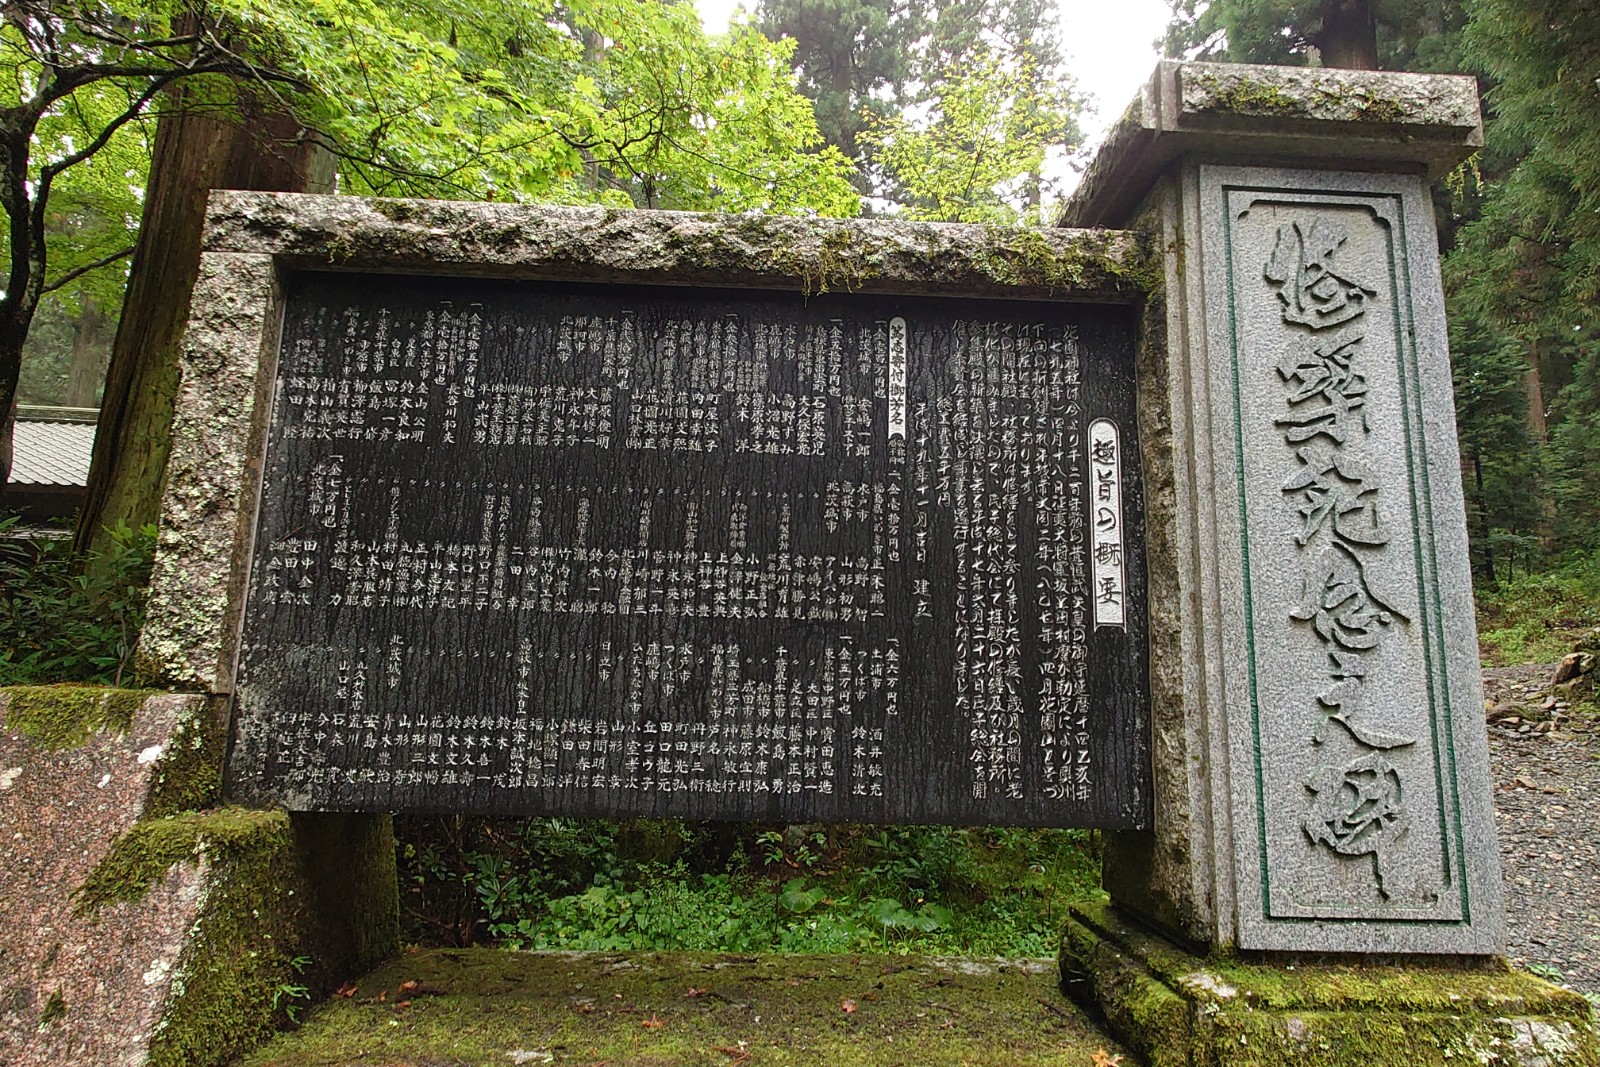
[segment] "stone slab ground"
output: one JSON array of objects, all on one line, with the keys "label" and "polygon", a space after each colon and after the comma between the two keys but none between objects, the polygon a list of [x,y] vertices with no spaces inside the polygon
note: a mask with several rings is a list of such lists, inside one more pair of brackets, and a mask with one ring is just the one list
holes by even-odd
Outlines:
[{"label": "stone slab ground", "polygon": [[1133,1058],[1060,994],[1055,960],[974,961],[904,956],[746,956],[699,954],[510,953],[491,950],[430,950],[397,957],[311,1013],[300,1030],[283,1036],[244,1061],[246,1067],[508,1067],[519,1064],[736,1065],[875,1065],[1072,1065],[1132,1063]]}]

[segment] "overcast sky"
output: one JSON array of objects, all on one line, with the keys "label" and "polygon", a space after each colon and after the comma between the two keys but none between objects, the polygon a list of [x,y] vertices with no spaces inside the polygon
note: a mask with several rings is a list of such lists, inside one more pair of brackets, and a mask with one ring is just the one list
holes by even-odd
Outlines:
[{"label": "overcast sky", "polygon": [[[1097,142],[1107,125],[1118,117],[1153,70],[1159,56],[1154,42],[1162,35],[1171,13],[1166,0],[1059,0],[1062,37],[1069,56],[1069,67],[1083,91],[1093,98],[1095,113],[1085,117],[1083,128],[1091,143]],[[719,32],[724,29],[739,0],[695,0],[707,29]],[[746,0],[745,6],[753,9],[755,0]]]}]

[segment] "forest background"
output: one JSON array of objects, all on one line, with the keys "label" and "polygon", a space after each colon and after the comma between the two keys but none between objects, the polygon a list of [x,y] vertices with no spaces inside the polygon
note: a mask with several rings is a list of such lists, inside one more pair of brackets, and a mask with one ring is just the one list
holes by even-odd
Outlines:
[{"label": "forest background", "polygon": [[[0,257],[9,271],[0,303],[0,485],[8,471],[12,402],[102,408],[89,494],[71,542],[4,543],[0,558],[0,681],[120,681],[135,641],[176,383],[176,351],[196,270],[205,190],[226,187],[840,216],[868,213],[1013,226],[1048,225],[1061,186],[1060,154],[1080,150],[1084,101],[1063,58],[1061,21],[1053,0],[763,0],[722,34],[709,34],[689,4],[629,0],[7,0],[0,29]],[[1600,622],[1600,5],[1581,0],[1174,0],[1165,52],[1187,58],[1473,73],[1488,117],[1485,148],[1433,189],[1445,273],[1463,476],[1488,656],[1554,660],[1573,630]],[[685,908],[724,929],[719,941],[682,947],[850,947],[865,938],[936,937],[963,951],[1043,951],[1054,934],[1056,901],[1094,882],[1090,836],[935,830],[586,826],[541,819],[509,827],[456,820],[412,827],[405,856],[420,919],[450,941],[486,936],[556,947],[668,947],[699,923],[648,909]],[[759,871],[777,898],[746,909],[737,871]],[[983,887],[1025,887],[1011,904]]]}]

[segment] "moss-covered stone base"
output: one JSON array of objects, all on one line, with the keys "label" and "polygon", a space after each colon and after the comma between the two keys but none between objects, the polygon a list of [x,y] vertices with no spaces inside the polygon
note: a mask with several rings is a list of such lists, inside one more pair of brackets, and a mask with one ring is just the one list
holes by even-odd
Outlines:
[{"label": "moss-covered stone base", "polygon": [[478,949],[414,952],[390,961],[313,1012],[302,1029],[279,1038],[242,1062],[245,1067],[505,1066],[509,1064],[704,1065],[813,1065],[817,1067],[1012,1067],[1022,1065],[1132,1064],[1132,1058],[1059,994],[1050,961],[963,961],[900,956],[739,956],[696,953],[520,953]]},{"label": "moss-covered stone base", "polygon": [[1587,1000],[1539,979],[1503,968],[1279,961],[1260,963],[1196,956],[1123,920],[1107,903],[1087,902],[1073,906],[1064,931],[1060,958],[1063,989],[1102,1016],[1153,1067],[1388,1067],[1459,1067],[1464,1064],[1530,1067],[1600,1067],[1600,1050]]},{"label": "moss-covered stone base", "polygon": [[181,947],[166,1003],[150,1036],[148,1067],[211,1067],[227,1063],[297,1020],[314,999],[396,949],[398,923],[392,840],[388,816],[290,816],[280,811],[223,808],[139,822],[122,838],[79,891],[79,909],[90,913],[114,901],[137,903],[173,866],[199,865],[200,903]]},{"label": "moss-covered stone base", "polygon": [[0,1063],[8,1067],[133,1064],[155,1067],[220,1067],[292,1021],[312,1000],[395,951],[399,929],[391,820],[384,815],[307,815],[219,806],[222,704],[205,696],[82,687],[0,688],[0,824],[7,828],[7,862],[0,864]]}]

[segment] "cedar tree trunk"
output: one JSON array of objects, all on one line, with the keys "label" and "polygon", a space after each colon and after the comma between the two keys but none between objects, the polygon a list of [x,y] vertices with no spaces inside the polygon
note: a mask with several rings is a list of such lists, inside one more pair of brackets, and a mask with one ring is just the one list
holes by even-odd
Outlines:
[{"label": "cedar tree trunk", "polygon": [[104,528],[121,522],[135,529],[157,521],[178,381],[178,345],[189,314],[191,291],[198,274],[201,234],[208,191],[219,188],[273,191],[328,191],[332,187],[333,158],[304,137],[296,118],[241,98],[237,114],[184,106],[186,93],[180,89],[169,102],[173,109],[159,120],[137,247],[107,373],[85,503],[78,517],[74,546],[82,550],[102,541]]},{"label": "cedar tree trunk", "polygon": [[1329,67],[1368,70],[1378,69],[1373,0],[1323,0],[1321,29],[1314,40],[1321,54],[1322,66]]}]

